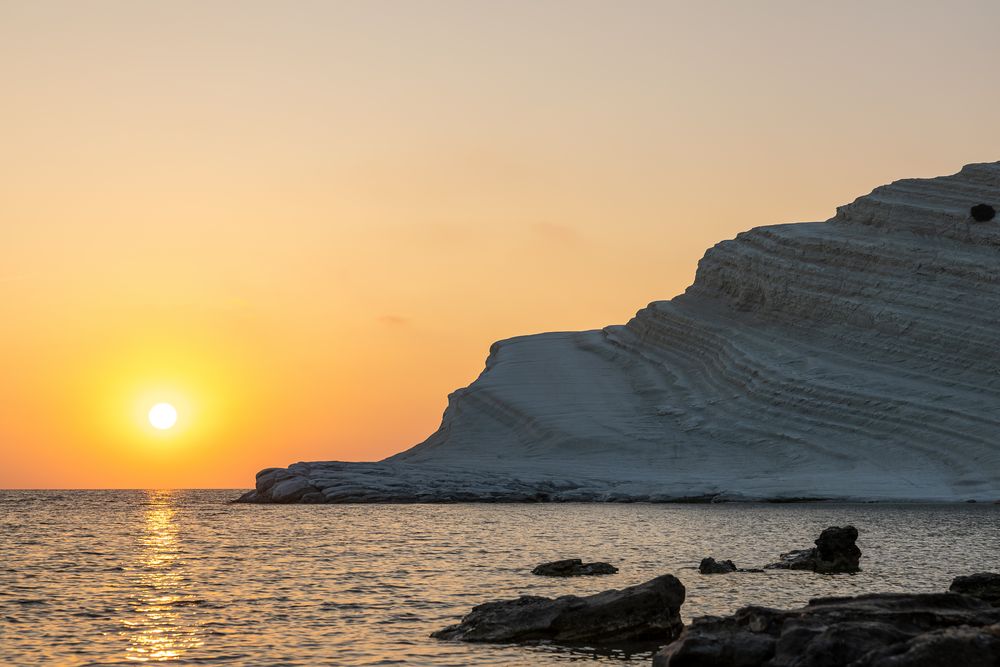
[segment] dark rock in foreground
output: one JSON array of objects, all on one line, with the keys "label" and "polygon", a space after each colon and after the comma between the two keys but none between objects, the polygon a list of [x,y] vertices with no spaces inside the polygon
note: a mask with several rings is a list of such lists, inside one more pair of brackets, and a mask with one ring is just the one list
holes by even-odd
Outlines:
[{"label": "dark rock in foreground", "polygon": [[808,570],[827,574],[860,572],[859,562],[862,553],[856,544],[858,532],[852,525],[844,527],[830,527],[822,531],[820,537],[815,541],[816,547],[803,550],[798,550],[780,554],[781,561],[765,566],[768,569],[781,569]]},{"label": "dark rock in foreground", "polygon": [[979,573],[971,575],[955,577],[949,590],[954,593],[969,595],[985,601],[996,607],[1000,607],[1000,574],[994,573]]},{"label": "dark rock in foreground", "polygon": [[953,593],[931,594],[877,594],[848,598],[824,598],[813,600],[803,608],[788,611],[749,606],[728,617],[706,617],[694,619],[677,641],[660,650],[654,657],[653,667],[929,667],[952,664],[967,667],[996,667],[1000,662],[1000,610],[977,598]]},{"label": "dark rock in foreground", "polygon": [[528,643],[542,641],[570,644],[595,644],[616,645],[646,643],[664,644],[677,638],[683,627],[679,612],[685,597],[685,587],[673,575],[663,575],[644,583],[619,590],[612,590],[585,597],[569,595],[553,599],[535,596],[523,596],[517,599],[486,603],[477,606],[457,624],[433,633],[434,638],[477,642]]},{"label": "dark rock in foreground", "polygon": [[581,559],[565,559],[538,565],[532,570],[532,574],[543,576],[565,577],[576,576],[606,575],[618,573],[618,569],[610,564],[605,562],[583,563]]}]

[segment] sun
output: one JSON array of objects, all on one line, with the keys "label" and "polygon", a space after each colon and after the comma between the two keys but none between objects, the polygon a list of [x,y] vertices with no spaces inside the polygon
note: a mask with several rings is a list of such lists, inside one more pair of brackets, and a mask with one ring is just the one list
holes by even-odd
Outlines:
[{"label": "sun", "polygon": [[148,418],[151,425],[155,428],[161,430],[166,430],[172,428],[175,424],[177,420],[177,411],[175,407],[168,403],[158,403],[151,408],[148,414]]}]

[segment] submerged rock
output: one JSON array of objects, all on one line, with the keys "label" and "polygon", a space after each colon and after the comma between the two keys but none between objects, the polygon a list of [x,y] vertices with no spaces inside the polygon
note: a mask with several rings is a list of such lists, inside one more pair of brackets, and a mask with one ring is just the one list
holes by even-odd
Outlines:
[{"label": "submerged rock", "polygon": [[858,532],[852,525],[842,527],[830,527],[824,530],[815,542],[816,547],[808,549],[792,551],[780,554],[781,561],[764,566],[768,569],[781,569],[808,570],[826,574],[845,573],[854,573],[860,571],[859,563],[862,553],[856,544]]},{"label": "submerged rock", "polygon": [[928,667],[952,664],[968,667],[996,667],[1000,653],[1000,610],[977,598],[949,593],[933,594],[877,594],[846,598],[824,598],[812,600],[803,609],[779,610],[753,606],[742,608],[732,616],[695,618],[677,641],[660,650],[654,657],[653,667]]},{"label": "submerged rock", "polygon": [[738,570],[733,561],[729,560],[717,561],[711,557],[706,557],[701,562],[699,566],[699,572],[702,574],[723,574],[735,572]]},{"label": "submerged rock", "polygon": [[724,574],[736,572],[741,573],[761,573],[765,570],[756,568],[739,568],[730,560],[717,561],[711,557],[707,557],[702,560],[699,566],[699,572],[702,574]]},{"label": "submerged rock", "polygon": [[994,573],[977,573],[972,575],[955,577],[949,589],[952,592],[972,596],[985,601],[996,607],[1000,607],[1000,574]]},{"label": "submerged rock", "polygon": [[581,559],[565,559],[541,564],[532,569],[532,574],[544,576],[565,577],[575,576],[606,575],[618,573],[618,569],[610,564],[605,562],[583,563]]},{"label": "submerged rock", "polygon": [[457,624],[435,632],[431,636],[440,639],[480,642],[525,643],[545,641],[568,644],[601,644],[668,643],[679,635],[683,627],[679,612],[685,597],[685,587],[673,575],[663,575],[644,583],[619,590],[611,590],[585,597],[570,595],[554,598],[528,596],[478,605]]}]

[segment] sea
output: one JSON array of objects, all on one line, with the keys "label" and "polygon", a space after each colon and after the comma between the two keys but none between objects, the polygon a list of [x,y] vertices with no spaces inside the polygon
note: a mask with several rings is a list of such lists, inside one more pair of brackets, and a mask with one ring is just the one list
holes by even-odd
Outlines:
[{"label": "sea", "polygon": [[[389,665],[426,666],[603,664],[648,666],[651,655],[582,647],[487,645],[434,640],[430,632],[456,622],[477,603],[526,595],[583,595],[634,584],[671,572],[688,588],[682,617],[726,614],[749,604],[792,608],[815,597],[887,591],[944,592],[955,575],[1000,569],[1000,504],[467,504],[427,505],[251,505],[231,503],[241,490],[115,490],[111,491],[0,491],[0,663],[7,665],[123,665],[145,662],[229,665]],[[824,527],[847,524],[858,527],[863,555],[860,574],[829,576],[787,571],[703,576],[695,569],[705,555],[734,560],[739,567],[756,567],[776,560],[779,552],[808,547]],[[536,563],[570,557],[607,561],[621,568],[618,575],[553,579],[530,574]]]}]

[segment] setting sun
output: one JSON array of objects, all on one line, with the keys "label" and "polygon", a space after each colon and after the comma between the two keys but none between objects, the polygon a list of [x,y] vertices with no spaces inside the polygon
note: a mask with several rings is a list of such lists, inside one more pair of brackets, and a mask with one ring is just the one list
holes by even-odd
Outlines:
[{"label": "setting sun", "polygon": [[1000,1],[636,0],[302,0],[0,0],[0,665],[369,665],[535,667],[638,667],[713,664],[1000,665],[1000,76]]},{"label": "setting sun", "polygon": [[159,403],[151,408],[148,415],[150,424],[155,428],[162,430],[170,429],[174,426],[177,420],[177,411],[173,406],[168,403]]}]

